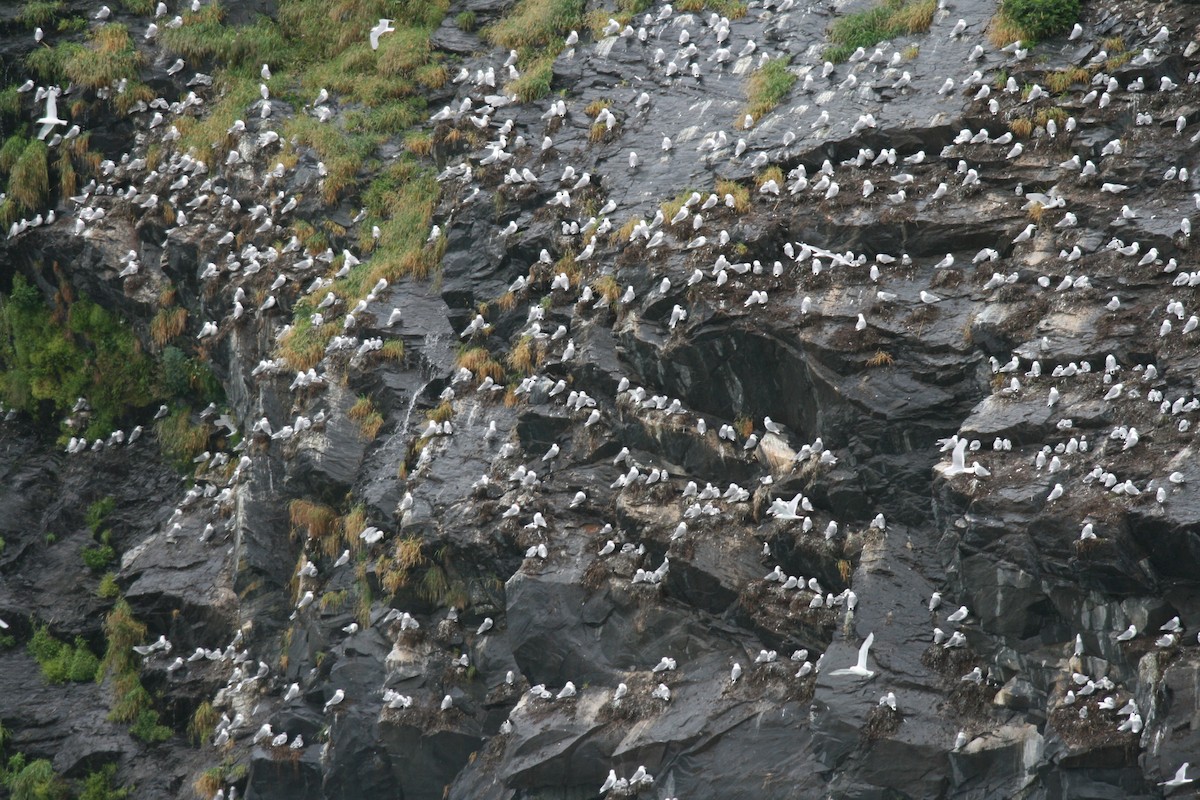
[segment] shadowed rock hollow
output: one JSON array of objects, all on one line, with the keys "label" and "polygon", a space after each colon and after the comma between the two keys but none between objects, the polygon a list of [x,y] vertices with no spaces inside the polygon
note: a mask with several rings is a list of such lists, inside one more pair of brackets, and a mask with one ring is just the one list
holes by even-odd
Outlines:
[{"label": "shadowed rock hollow", "polygon": [[[0,745],[74,782],[110,763],[133,797],[562,799],[608,796],[703,798],[1154,798],[1195,748],[1200,501],[1195,498],[1196,328],[1190,243],[1197,102],[1196,14],[1189,4],[1085,3],[1078,23],[1031,45],[991,2],[920,4],[929,24],[826,65],[831,22],[865,9],[793,2],[512,0],[166,3],[114,2],[109,18],[76,1],[0,10],[6,136],[3,256],[5,420],[0,430],[0,613],[12,638],[0,652]],[[58,355],[102,341],[79,323],[81,297],[114,314],[156,369],[153,387],[107,416],[101,387],[126,378],[87,363],[83,406],[62,395],[72,379],[25,319],[68,331]],[[46,682],[30,644],[41,629],[109,656],[97,681]],[[27,191],[41,145],[28,141],[55,85],[66,121],[48,135],[41,193]],[[871,632],[870,678],[841,675]],[[79,556],[103,541],[114,560],[94,569]],[[371,50],[367,33],[380,15],[397,20]],[[165,635],[172,649],[127,656]],[[146,631],[115,629],[124,608]],[[134,682],[138,713],[119,714]],[[157,714],[158,736],[137,714]]]}]

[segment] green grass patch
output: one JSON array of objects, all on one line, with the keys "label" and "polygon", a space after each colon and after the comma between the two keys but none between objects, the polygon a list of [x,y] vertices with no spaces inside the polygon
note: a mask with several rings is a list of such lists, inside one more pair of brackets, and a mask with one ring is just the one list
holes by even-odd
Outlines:
[{"label": "green grass patch", "polygon": [[507,85],[507,90],[516,95],[521,102],[528,103],[542,98],[550,93],[553,76],[553,67],[557,54],[551,53],[536,57],[526,63],[519,77]]},{"label": "green grass patch", "polygon": [[98,571],[102,570],[110,564],[115,559],[116,555],[114,548],[110,545],[106,544],[102,544],[96,547],[84,547],[81,554],[84,564],[90,569],[94,571]]},{"label": "green grass patch", "polygon": [[114,600],[120,596],[120,588],[113,573],[107,572],[102,577],[97,589],[97,595],[104,599],[112,599]]},{"label": "green grass patch", "polygon": [[111,496],[107,496],[90,504],[85,514],[85,521],[94,536],[100,533],[106,519],[115,507],[115,498]]},{"label": "green grass patch", "polygon": [[38,661],[43,677],[48,683],[83,682],[95,680],[100,661],[90,650],[82,637],[77,637],[73,645],[62,642],[53,637],[46,626],[36,628],[33,636],[27,646],[29,653]]},{"label": "green grass patch", "polygon": [[748,96],[747,103],[737,122],[740,127],[744,115],[750,115],[756,122],[780,104],[796,82],[797,76],[789,70],[790,58],[784,57],[771,60],[750,74],[747,84]]},{"label": "green grass patch", "polygon": [[50,761],[46,759],[39,759],[29,762],[23,754],[16,754],[10,758],[0,774],[12,800],[67,800],[70,796],[70,788],[66,781],[56,774]]},{"label": "green grass patch", "polygon": [[564,38],[572,30],[580,28],[583,22],[584,0],[519,0],[510,13],[484,31],[484,36],[491,44],[510,49],[540,50],[556,44],[561,45]]},{"label": "green grass patch", "polygon": [[78,785],[78,800],[124,800],[129,796],[130,788],[115,785],[117,766],[113,764],[108,764],[87,775]]},{"label": "green grass patch", "polygon": [[859,47],[871,47],[882,41],[928,31],[937,7],[937,0],[885,0],[880,5],[863,11],[847,15],[834,21],[829,30],[829,39],[833,44],[825,50],[824,56],[827,60],[837,63],[847,60]]},{"label": "green grass patch", "polygon": [[16,19],[19,24],[29,28],[47,26],[63,14],[66,4],[61,0],[32,0],[24,3]]},{"label": "green grass patch", "polygon": [[1081,8],[1079,0],[1002,0],[996,19],[993,24],[997,31],[1003,29],[1005,38],[1017,34],[1003,44],[1019,39],[1027,46],[1049,37],[1068,31],[1078,18]]},{"label": "green grass patch", "polygon": [[60,289],[55,309],[46,306],[39,291],[17,274],[9,298],[0,297],[0,394],[9,406],[20,408],[44,423],[69,412],[79,397],[87,397],[93,410],[85,435],[89,438],[107,435],[132,409],[144,408],[162,397],[155,364],[142,350],[138,339],[118,317],[84,298],[71,303],[69,290]]},{"label": "green grass patch", "polygon": [[185,408],[178,408],[154,424],[163,456],[183,472],[192,469],[192,459],[208,448],[209,430],[205,424],[192,424],[190,411]]}]

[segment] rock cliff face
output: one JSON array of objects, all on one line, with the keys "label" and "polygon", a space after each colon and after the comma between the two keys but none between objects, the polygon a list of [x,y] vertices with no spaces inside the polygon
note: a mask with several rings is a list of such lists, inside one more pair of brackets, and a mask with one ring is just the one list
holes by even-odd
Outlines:
[{"label": "rock cliff face", "polygon": [[[172,141],[171,122],[216,113],[223,85],[188,82],[221,66],[200,59],[169,75],[177,52],[143,32],[154,17],[113,5],[142,55],[138,79],[175,107],[88,119],[93,147],[114,163],[82,197],[57,199],[55,222],[21,227],[1,245],[6,294],[18,273],[50,300],[63,283],[123,317],[151,353],[161,351],[150,324],[169,288],[187,315],[175,345],[209,365],[225,396],[212,414],[190,414],[208,454],[181,476],[150,433],[156,405],[129,410],[122,422],[146,428],[139,441],[71,452],[22,412],[0,425],[0,610],[14,644],[0,651],[0,742],[74,779],[110,762],[135,797],[349,798],[592,798],[613,769],[621,794],[661,798],[1152,798],[1195,749],[1199,531],[1195,286],[1190,257],[1198,19],[1191,5],[1126,2],[1082,9],[1082,35],[1002,50],[985,35],[997,6],[972,0],[935,9],[930,26],[823,69],[827,25],[848,10],[801,3],[586,4],[600,23],[554,59],[549,96],[522,104],[504,90],[507,52],[477,32],[523,11],[507,0],[454,0],[429,40],[454,80],[426,89],[423,159],[440,173],[429,244],[437,270],[351,291],[313,281],[369,267],[374,240],[353,188],[328,204],[326,164],[303,140],[277,143],[261,136],[323,107],[279,88],[267,118],[256,95],[236,112],[246,125],[206,152]],[[136,670],[171,737],[149,745],[108,714],[120,679],[47,685],[25,645],[39,626],[104,651],[106,600],[77,554],[93,540],[86,509],[108,496],[116,585],[152,644],[162,634],[173,649],[137,657]],[[753,70],[786,56],[793,79],[778,106],[744,125]],[[33,37],[10,10],[0,51],[9,84],[23,82]],[[286,14],[289,4],[226,1],[225,26]],[[358,176],[363,184],[406,157],[385,134]],[[308,357],[291,346],[314,312],[336,326]],[[361,109],[331,93],[329,130],[349,130]],[[870,633],[869,678],[842,674]],[[188,731],[204,702],[226,721]],[[157,20],[198,24],[183,3]],[[401,17],[405,4],[378,2],[367,13]],[[100,26],[89,3],[62,10]],[[288,247],[305,226],[323,237]],[[132,249],[141,268],[119,278]]]}]

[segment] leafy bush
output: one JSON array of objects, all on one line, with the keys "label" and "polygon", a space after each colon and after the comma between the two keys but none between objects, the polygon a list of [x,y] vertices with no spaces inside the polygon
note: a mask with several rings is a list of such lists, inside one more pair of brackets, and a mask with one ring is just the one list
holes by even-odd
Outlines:
[{"label": "leafy bush", "polygon": [[40,759],[27,763],[23,755],[18,754],[9,760],[4,783],[9,790],[12,800],[66,800],[69,796],[69,787],[54,771],[52,763],[46,759]]},{"label": "leafy bush", "polygon": [[144,709],[138,713],[136,720],[130,728],[131,735],[147,743],[156,743],[165,741],[171,737],[172,731],[169,727],[159,724],[159,713],[152,709]]},{"label": "leafy bush", "polygon": [[97,571],[101,570],[108,566],[115,558],[115,550],[109,545],[105,544],[98,547],[84,547],[82,551],[82,558],[86,566],[90,569]]},{"label": "leafy bush", "polygon": [[198,402],[215,402],[222,398],[222,390],[220,384],[206,364],[193,357],[186,356],[182,350],[173,346],[168,346],[163,349],[161,362],[163,387],[170,396],[182,399],[194,399]]},{"label": "leafy bush", "polygon": [[116,581],[114,573],[108,572],[102,576],[97,589],[97,595],[102,598],[107,599],[115,599],[120,596],[120,588]]},{"label": "leafy bush", "polygon": [[105,520],[115,507],[115,498],[111,496],[107,496],[90,504],[87,510],[85,519],[89,528],[94,536],[98,534]]},{"label": "leafy bush", "polygon": [[43,677],[48,683],[61,683],[69,681],[82,682],[90,681],[95,679],[100,662],[90,650],[82,637],[77,637],[73,646],[55,639],[49,632],[46,626],[36,628],[33,636],[27,646],[28,651],[39,663]]},{"label": "leafy bush", "polygon": [[208,444],[209,432],[206,425],[192,425],[188,409],[177,409],[156,423],[156,430],[163,455],[181,470],[186,471],[192,468],[192,459],[203,451]]},{"label": "leafy bush", "polygon": [[[69,412],[78,397],[88,397],[93,411],[85,436],[89,438],[106,436],[131,409],[146,407],[162,396],[154,363],[143,351],[134,333],[118,317],[84,298],[71,303],[65,297],[54,311],[46,304],[37,288],[28,284],[20,274],[15,276],[8,300],[0,297],[0,396],[9,405],[22,409],[44,423]],[[0,163],[3,159],[4,148],[0,148]],[[59,295],[69,295],[69,289]]]},{"label": "leafy bush", "polygon": [[80,784],[78,800],[124,800],[129,796],[130,788],[112,786],[116,773],[116,764],[107,764],[97,771],[90,773]]},{"label": "leafy bush", "polygon": [[1019,28],[1027,41],[1040,40],[1068,30],[1078,18],[1080,13],[1080,0],[1003,0],[1000,6],[1000,13]]}]

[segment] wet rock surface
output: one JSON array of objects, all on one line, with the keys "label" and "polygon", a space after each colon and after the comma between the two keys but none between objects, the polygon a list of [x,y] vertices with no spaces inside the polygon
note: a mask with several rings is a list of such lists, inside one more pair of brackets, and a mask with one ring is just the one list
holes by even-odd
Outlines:
[{"label": "wet rock surface", "polygon": [[[706,11],[649,23],[648,38],[588,36],[556,59],[550,98],[496,107],[484,142],[508,119],[527,144],[497,165],[450,132],[470,132],[469,113],[429,122],[439,171],[472,163],[471,179],[443,171],[436,215],[446,245],[436,279],[392,281],[358,314],[352,348],[324,353],[307,388],[282,363],[258,372],[300,295],[329,262],[203,277],[204,264],[226,258],[227,211],[176,228],[112,195],[88,200],[110,214],[76,234],[65,203],[58,221],[7,239],[1,259],[52,294],[56,260],[80,290],[129,319],[144,339],[162,286],[176,286],[192,338],[212,319],[219,331],[204,343],[242,444],[228,465],[179,476],[151,441],[71,455],[19,416],[0,428],[0,612],[21,644],[39,623],[103,649],[97,577],[80,564],[87,505],[111,494],[121,590],[153,640],[165,634],[174,648],[141,664],[173,738],[148,746],[106,717],[111,683],[43,686],[22,646],[0,651],[0,717],[15,747],[74,777],[110,761],[137,797],[186,797],[201,770],[221,764],[240,797],[593,798],[609,774],[654,776],[627,794],[663,798],[1152,798],[1195,749],[1200,501],[1195,498],[1194,278],[1183,220],[1192,213],[1195,95],[1195,11],[1183,5],[1085,6],[1081,40],[1047,39],[1022,58],[991,45],[983,32],[996,6],[972,1],[937,11],[930,33],[894,41],[821,77],[826,7],[754,3],[727,27],[734,54],[752,39],[758,51],[722,64],[703,60],[717,45]],[[469,10],[482,26],[510,12],[511,2],[456,1],[431,41],[475,74],[507,56],[452,22]],[[789,57],[798,81],[783,103],[743,131],[746,79],[763,54]],[[285,181],[298,218],[350,226],[356,207],[323,208],[316,167],[307,156]],[[1092,64],[1112,103],[1100,108],[1087,80],[1038,101],[1021,92],[1067,66]],[[262,199],[266,156],[214,172],[246,209]],[[188,742],[187,720],[205,700],[237,722],[221,745]],[[110,125],[108,158],[166,143],[137,115]],[[231,317],[238,286],[259,304],[277,271],[290,275],[276,311]],[[687,221],[661,220],[632,238],[618,229],[695,190]],[[700,44],[700,78],[665,71],[684,29]],[[467,81],[444,87],[430,111],[496,91]],[[174,176],[122,166],[116,183],[164,188]],[[403,341],[402,359],[352,354],[363,339]],[[253,429],[264,416],[275,429],[323,414],[319,423],[285,438]],[[1116,38],[1137,57],[1110,69],[1097,54]],[[869,676],[842,675],[870,633]],[[382,419],[373,437],[353,415],[363,396]],[[742,182],[745,208],[714,194],[716,180]],[[616,126],[596,136],[593,102],[610,102]],[[227,2],[235,18],[274,13],[273,4]],[[484,347],[499,373],[465,365],[465,349]],[[244,240],[265,249],[292,235],[283,225]],[[121,280],[119,257],[139,248],[143,272]],[[315,523],[296,502],[330,509],[337,523]],[[229,492],[185,503],[190,486]],[[780,168],[778,192],[760,189],[770,166]],[[188,89],[163,74],[161,90],[173,98]],[[288,742],[253,741],[263,723]],[[167,668],[200,647],[216,654]],[[0,50],[11,75],[20,46]],[[572,208],[546,204],[570,188]],[[537,180],[505,180],[511,166]]]}]

